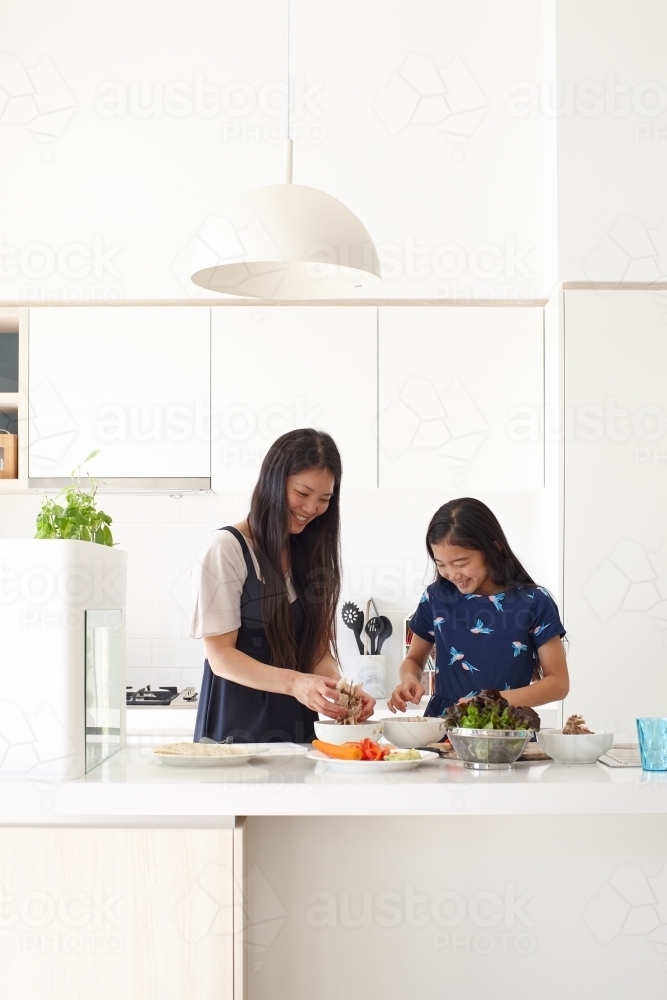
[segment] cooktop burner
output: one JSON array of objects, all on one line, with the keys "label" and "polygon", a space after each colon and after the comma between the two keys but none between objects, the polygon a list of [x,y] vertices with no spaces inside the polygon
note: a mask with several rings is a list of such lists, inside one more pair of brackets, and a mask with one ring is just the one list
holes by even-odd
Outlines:
[{"label": "cooktop burner", "polygon": [[[137,690],[126,688],[126,705],[155,706],[168,706],[180,695],[176,686],[163,686],[155,690],[151,689],[150,684]],[[197,700],[197,695],[193,688],[185,688],[181,693],[184,701],[193,702]]]}]

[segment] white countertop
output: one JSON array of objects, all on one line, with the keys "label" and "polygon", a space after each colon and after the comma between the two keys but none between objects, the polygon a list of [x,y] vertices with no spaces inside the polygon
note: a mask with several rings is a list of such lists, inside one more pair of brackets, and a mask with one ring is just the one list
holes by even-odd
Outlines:
[{"label": "white countertop", "polygon": [[0,825],[225,825],[235,816],[274,816],[527,815],[667,813],[667,772],[648,774],[639,768],[611,769],[603,765],[519,764],[509,772],[477,773],[463,768],[461,764],[437,760],[411,772],[352,776],[333,772],[304,758],[298,747],[292,754],[258,758],[251,763],[231,767],[185,768],[156,763],[142,755],[137,741],[81,779],[61,782],[10,780],[2,782],[0,801]]}]

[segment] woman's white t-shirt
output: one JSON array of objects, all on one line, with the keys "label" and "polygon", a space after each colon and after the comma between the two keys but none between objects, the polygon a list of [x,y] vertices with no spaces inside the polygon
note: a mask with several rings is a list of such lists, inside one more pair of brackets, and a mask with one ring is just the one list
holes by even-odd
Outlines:
[{"label": "woman's white t-shirt", "polygon": [[[189,637],[196,639],[237,631],[241,625],[240,605],[242,592],[248,573],[243,551],[237,538],[228,530],[215,530],[210,534],[205,546],[195,559],[191,572],[191,581],[194,604]],[[261,579],[259,566],[250,541],[244,534],[257,576]],[[289,601],[293,602],[297,598],[288,574],[286,578]]]}]

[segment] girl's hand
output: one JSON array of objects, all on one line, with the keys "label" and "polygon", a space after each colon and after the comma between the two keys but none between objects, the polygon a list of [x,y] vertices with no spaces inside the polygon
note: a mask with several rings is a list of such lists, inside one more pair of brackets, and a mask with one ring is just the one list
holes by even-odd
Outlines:
[{"label": "girl's hand", "polygon": [[387,704],[388,709],[394,713],[397,711],[406,712],[407,702],[418,705],[425,693],[425,688],[415,677],[399,684],[393,692]]},{"label": "girl's hand", "polygon": [[360,721],[366,721],[373,713],[376,702],[374,698],[361,689],[360,694],[362,702],[362,711],[360,717]]},{"label": "girl's hand", "polygon": [[335,720],[345,717],[345,709],[337,704],[337,681],[330,677],[312,674],[297,673],[291,687],[290,693],[301,703],[310,709]]}]

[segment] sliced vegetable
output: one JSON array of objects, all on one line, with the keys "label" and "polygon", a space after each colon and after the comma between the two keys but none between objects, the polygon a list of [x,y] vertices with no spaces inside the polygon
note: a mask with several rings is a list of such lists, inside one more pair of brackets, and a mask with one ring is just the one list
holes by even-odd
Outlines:
[{"label": "sliced vegetable", "polygon": [[359,743],[348,743],[341,745],[337,745],[318,740],[314,740],[312,743],[313,748],[323,753],[327,756],[335,759],[346,760],[362,760],[362,751]]},{"label": "sliced vegetable", "polygon": [[383,747],[367,738],[359,743],[362,753],[362,759],[369,761],[379,761],[384,760],[389,750]]}]

